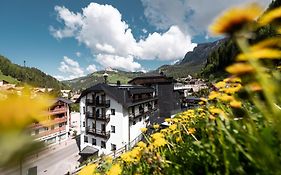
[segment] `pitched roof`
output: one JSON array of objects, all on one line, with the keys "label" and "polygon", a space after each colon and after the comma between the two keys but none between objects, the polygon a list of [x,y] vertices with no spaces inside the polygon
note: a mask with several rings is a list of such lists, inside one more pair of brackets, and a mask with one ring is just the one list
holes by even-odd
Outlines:
[{"label": "pitched roof", "polygon": [[[87,95],[88,93],[93,92],[104,92],[109,96],[126,107],[132,106],[138,104],[134,102],[133,102],[131,98],[129,97],[133,94],[149,93],[153,93],[154,91],[154,89],[153,88],[137,85],[114,85],[110,84],[100,83],[101,84],[97,84],[83,91],[79,98],[77,99],[75,103],[76,103],[80,102],[81,98]],[[156,98],[152,98],[148,100],[152,100]]]}]

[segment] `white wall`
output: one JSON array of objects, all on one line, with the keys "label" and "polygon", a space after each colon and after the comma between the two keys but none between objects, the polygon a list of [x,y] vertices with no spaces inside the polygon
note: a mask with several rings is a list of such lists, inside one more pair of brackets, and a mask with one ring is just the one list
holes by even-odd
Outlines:
[{"label": "white wall", "polygon": [[[145,121],[148,116],[139,117],[135,119],[136,122],[133,126],[133,121],[130,122],[130,142],[129,139],[129,114],[127,109],[123,108],[122,104],[118,102],[106,94],[106,100],[110,100],[110,107],[106,109],[106,115],[110,113],[110,119],[108,123],[101,121],[97,120],[96,123],[96,129],[101,131],[101,124],[106,123],[106,131],[110,131],[110,138],[107,140],[101,137],[98,137],[91,134],[87,135],[88,139],[88,143],[84,143],[85,129],[83,126],[83,121],[85,121],[85,114],[83,114],[83,107],[85,107],[85,101],[86,97],[81,98],[80,102],[81,136],[81,150],[87,146],[92,146],[99,149],[99,155],[103,154],[109,154],[111,151],[111,144],[115,144],[117,150],[123,147],[133,140],[141,134],[140,128],[147,127],[147,123]],[[101,141],[106,141],[106,149],[101,148]],[[88,119],[88,126],[92,129],[92,123],[93,119]],[[111,133],[111,125],[115,126],[115,133]],[[96,146],[92,145],[92,138],[96,138]],[[135,109],[135,113],[138,114],[139,110],[138,105]],[[111,109],[115,109],[115,115],[111,115]],[[92,94],[88,94],[88,99],[91,98]],[[89,108],[88,111],[92,112],[92,108]],[[100,107],[95,109],[100,109],[100,114],[101,112]],[[101,94],[96,94],[99,95]]]}]

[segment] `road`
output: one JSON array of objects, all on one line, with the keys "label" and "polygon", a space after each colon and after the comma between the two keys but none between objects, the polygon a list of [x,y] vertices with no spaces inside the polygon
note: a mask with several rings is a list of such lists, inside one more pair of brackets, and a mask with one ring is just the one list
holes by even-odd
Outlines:
[{"label": "road", "polygon": [[[66,144],[62,143],[55,148],[57,149],[41,154],[37,159],[37,157],[27,160],[24,161],[22,168],[23,175],[26,175],[29,168],[37,166],[37,171],[38,175],[63,175],[67,173],[68,171],[72,171],[76,169],[74,168],[79,165],[78,159],[80,158],[78,154],[79,150],[75,141],[73,140],[72,140]],[[18,167],[13,169],[7,170],[3,172],[0,171],[0,174],[7,175],[19,175],[20,173],[20,168]]]}]

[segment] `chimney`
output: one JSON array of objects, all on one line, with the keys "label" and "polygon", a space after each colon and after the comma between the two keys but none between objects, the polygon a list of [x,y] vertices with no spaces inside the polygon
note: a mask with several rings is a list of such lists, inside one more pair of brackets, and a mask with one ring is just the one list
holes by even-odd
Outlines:
[{"label": "chimney", "polygon": [[105,73],[103,75],[104,79],[104,83],[107,84],[107,81],[108,75],[105,70]]},{"label": "chimney", "polygon": [[120,86],[121,84],[120,80],[117,80],[117,86]]}]

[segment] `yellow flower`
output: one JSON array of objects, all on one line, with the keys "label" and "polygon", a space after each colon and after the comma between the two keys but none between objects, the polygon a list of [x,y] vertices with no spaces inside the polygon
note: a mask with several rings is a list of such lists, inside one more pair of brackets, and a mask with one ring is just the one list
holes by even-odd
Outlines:
[{"label": "yellow flower", "polygon": [[88,165],[82,169],[79,173],[79,175],[92,175],[96,170],[97,165],[95,164],[91,164],[89,165]]},{"label": "yellow flower", "polygon": [[226,94],[223,94],[217,98],[221,99],[219,100],[226,101],[224,102],[230,101],[234,99],[234,97]]},{"label": "yellow flower", "polygon": [[106,174],[109,175],[120,175],[122,171],[120,165],[119,164],[115,164],[115,166],[114,164]]},{"label": "yellow flower", "polygon": [[227,67],[226,70],[228,72],[232,74],[236,74],[238,75],[243,74],[250,73],[254,72],[254,68],[250,65],[246,63],[236,63],[232,65]]},{"label": "yellow flower", "polygon": [[127,152],[125,153],[120,156],[122,160],[128,163],[130,163],[134,160],[131,158],[131,152]]},{"label": "yellow flower", "polygon": [[195,128],[188,128],[188,134],[194,134],[196,130]]},{"label": "yellow flower", "polygon": [[223,80],[225,82],[238,83],[242,82],[240,81],[242,80],[238,77],[229,77],[231,78],[227,78]]},{"label": "yellow flower", "polygon": [[167,118],[164,120],[168,123],[171,122],[171,118]]},{"label": "yellow flower", "polygon": [[246,53],[242,53],[237,56],[237,60],[240,61],[245,61],[251,59],[280,59],[281,57],[281,52],[280,50],[265,48],[263,49],[261,49]]},{"label": "yellow flower", "polygon": [[210,112],[214,114],[219,114],[223,112],[221,109],[217,108],[213,108],[209,109]]},{"label": "yellow flower", "polygon": [[212,100],[218,97],[219,96],[221,95],[219,93],[215,91],[211,91],[208,97],[209,100]]},{"label": "yellow flower", "polygon": [[240,108],[242,104],[240,101],[234,100],[230,102],[230,106],[236,108]]},{"label": "yellow flower", "polygon": [[259,85],[261,84],[259,84],[255,82],[256,83],[252,83],[248,85],[249,89],[253,91],[261,91],[262,89],[263,88]]},{"label": "yellow flower", "polygon": [[217,83],[216,82],[215,87],[219,88],[222,88],[226,86],[226,83],[222,81],[221,81]]},{"label": "yellow flower", "polygon": [[275,19],[279,19],[281,16],[281,7],[277,8],[276,8],[272,10],[271,10],[260,17],[259,21],[258,21],[262,26],[268,24],[274,20]]},{"label": "yellow flower", "polygon": [[147,128],[142,128],[140,129],[142,133],[145,133],[147,130]]},{"label": "yellow flower", "polygon": [[177,125],[175,124],[172,125],[171,126],[170,124],[169,129],[173,131],[174,130],[177,128]]},{"label": "yellow flower", "polygon": [[0,92],[3,95],[0,99],[0,133],[7,128],[14,129],[22,129],[33,123],[35,121],[39,121],[39,122],[43,121],[47,119],[47,111],[49,106],[51,106],[52,102],[52,101],[49,97],[45,95],[41,95],[33,96],[30,88],[27,87],[23,89],[23,91],[19,94],[17,94],[5,92]]},{"label": "yellow flower", "polygon": [[253,51],[266,48],[275,48],[276,46],[279,47],[281,46],[281,38],[277,38],[273,37],[275,38],[271,38],[264,40],[263,40],[250,47],[251,51]]},{"label": "yellow flower", "polygon": [[205,98],[200,98],[201,101],[206,102],[207,102],[207,99]]},{"label": "yellow flower", "polygon": [[167,141],[163,138],[158,138],[153,141],[155,142],[152,142],[152,145],[157,148],[158,147],[159,147],[163,146],[167,144]]},{"label": "yellow flower", "polygon": [[160,125],[158,124],[154,124],[156,125],[153,125],[154,130],[155,129],[159,129]]},{"label": "yellow flower", "polygon": [[141,148],[145,148],[146,146],[147,145],[143,142],[141,141],[136,145]]},{"label": "yellow flower", "polygon": [[160,138],[164,138],[164,135],[161,133],[158,132],[153,134],[152,133],[151,138],[152,138],[156,140],[156,139]]},{"label": "yellow flower", "polygon": [[220,16],[220,17],[215,20],[214,24],[211,25],[209,29],[211,33],[215,35],[224,34],[232,34],[238,30],[240,30],[246,25],[254,20],[260,15],[262,11],[261,7],[256,4],[251,4],[247,6],[242,8],[242,7],[231,8]]},{"label": "yellow flower", "polygon": [[177,137],[176,140],[176,142],[181,142],[182,140],[182,138],[181,137]]}]

